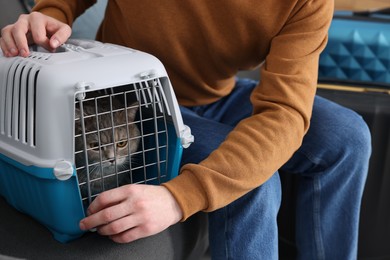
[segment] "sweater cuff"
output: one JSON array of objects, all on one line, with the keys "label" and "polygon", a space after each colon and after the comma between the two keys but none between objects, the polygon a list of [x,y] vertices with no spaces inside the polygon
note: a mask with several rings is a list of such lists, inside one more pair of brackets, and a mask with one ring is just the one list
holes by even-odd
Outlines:
[{"label": "sweater cuff", "polygon": [[68,21],[66,14],[59,9],[54,7],[48,7],[41,9],[40,8],[39,4],[33,7],[32,11],[37,11],[44,14],[56,19],[71,26],[73,22],[74,21]]},{"label": "sweater cuff", "polygon": [[181,174],[176,177],[168,182],[161,184],[165,187],[170,191],[175,198],[181,209],[183,214],[181,221],[184,221],[192,215],[207,208],[208,207],[206,194],[202,188],[201,184],[193,173],[187,170],[181,172]]}]

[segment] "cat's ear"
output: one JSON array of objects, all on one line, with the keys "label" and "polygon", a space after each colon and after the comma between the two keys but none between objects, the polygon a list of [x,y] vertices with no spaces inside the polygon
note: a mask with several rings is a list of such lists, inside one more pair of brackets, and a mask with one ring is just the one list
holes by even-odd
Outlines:
[{"label": "cat's ear", "polygon": [[80,110],[77,106],[75,109],[75,118],[80,118],[81,112],[80,114]]},{"label": "cat's ear", "polygon": [[[93,115],[95,114],[95,110],[93,107],[92,109],[87,106],[85,105],[83,106],[84,110],[84,117],[88,115]],[[81,116],[81,110],[79,106],[76,106],[75,109],[75,118],[80,118]],[[92,113],[91,109],[92,110],[94,111]]]},{"label": "cat's ear", "polygon": [[139,104],[137,100],[136,102],[135,102],[131,104],[127,107],[127,114],[128,120],[129,122],[133,122],[135,118],[136,114],[138,110]]}]

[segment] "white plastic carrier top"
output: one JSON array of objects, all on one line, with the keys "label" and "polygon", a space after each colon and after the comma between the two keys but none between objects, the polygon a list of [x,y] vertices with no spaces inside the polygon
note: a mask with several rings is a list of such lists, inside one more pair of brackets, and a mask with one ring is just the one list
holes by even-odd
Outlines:
[{"label": "white plastic carrier top", "polygon": [[5,58],[0,51],[0,153],[28,166],[33,165],[46,168],[63,167],[55,164],[61,161],[73,162],[74,158],[74,119],[75,99],[82,98],[83,92],[110,88],[157,78],[163,86],[164,103],[173,120],[177,135],[181,139],[182,147],[186,147],[194,140],[188,128],[183,123],[175,95],[164,67],[156,57],[145,53],[121,46],[94,41],[78,40],[70,40],[54,53],[49,52],[39,47],[31,47],[31,54],[26,58],[19,57]]}]

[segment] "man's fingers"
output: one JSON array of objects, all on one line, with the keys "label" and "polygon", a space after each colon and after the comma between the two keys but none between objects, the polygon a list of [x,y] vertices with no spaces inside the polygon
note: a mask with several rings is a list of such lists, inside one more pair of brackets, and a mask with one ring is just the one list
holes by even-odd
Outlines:
[{"label": "man's fingers", "polygon": [[157,233],[176,223],[182,218],[182,214],[181,210],[172,194],[163,186],[129,184],[110,190],[104,192],[97,196],[88,209],[88,216],[79,222],[81,230],[87,230],[92,228],[96,228],[100,234],[110,236],[111,239],[119,243],[124,243],[133,241],[142,237],[146,237]]},{"label": "man's fingers", "polygon": [[39,13],[31,13],[30,20],[31,28],[35,29],[31,31],[32,33],[33,42],[51,51],[55,50],[58,47],[62,44],[70,37],[71,33],[71,29],[68,25],[61,22],[57,20],[47,16],[45,16]]},{"label": "man's fingers", "polygon": [[84,230],[92,229],[93,228],[103,226],[115,221],[116,221],[129,215],[132,213],[130,208],[126,208],[127,204],[115,204],[87,217],[80,221],[80,228]]},{"label": "man's fingers", "polygon": [[110,236],[122,233],[128,230],[136,228],[142,222],[137,215],[132,214],[123,217],[107,224],[99,227],[98,228],[97,230],[99,234],[107,236]]},{"label": "man's fingers", "polygon": [[46,23],[45,19],[48,19],[48,17],[44,17],[43,15],[39,13],[34,12],[30,14],[30,20],[29,18],[30,27],[34,29],[31,32],[32,43],[34,43],[45,48],[46,49],[50,50],[49,40],[47,36]]},{"label": "man's fingers", "polygon": [[26,15],[21,15],[17,22],[18,23],[15,23],[11,30],[11,35],[10,40],[11,42],[12,38],[15,43],[18,53],[20,56],[25,57],[29,55],[29,50],[28,45],[27,34],[29,33],[30,29],[28,18]]},{"label": "man's fingers", "polygon": [[9,57],[13,56],[18,55],[18,50],[12,36],[11,35],[11,25],[4,27],[1,32],[0,45],[3,52],[5,56]]},{"label": "man's fingers", "polygon": [[9,57],[19,55],[25,57],[29,55],[29,49],[28,45],[34,43],[41,46],[50,51],[54,51],[59,46],[65,42],[71,36],[71,29],[68,25],[50,17],[37,12],[33,12],[29,14],[22,14],[16,22],[3,28],[1,32],[0,46],[5,56]]},{"label": "man's fingers", "polygon": [[66,41],[71,35],[72,30],[70,26],[57,20],[53,19],[49,17],[46,22],[46,29],[48,33],[50,40],[50,47],[54,49],[58,47],[62,44],[66,42]]},{"label": "man's fingers", "polygon": [[[15,54],[11,54],[10,50],[12,47],[13,46],[14,53],[16,50],[16,48],[15,44],[11,45],[5,41],[5,40],[2,36],[0,39],[0,45],[1,49],[3,52],[4,56],[9,57],[16,55],[17,55],[17,53]],[[4,35],[4,33],[1,34]]]},{"label": "man's fingers", "polygon": [[68,25],[64,24],[62,24],[62,26],[51,36],[50,41],[50,47],[54,49],[55,49],[61,45],[61,44],[65,43],[68,38],[70,37],[71,33],[71,29]]},{"label": "man's fingers", "polygon": [[119,203],[124,200],[134,192],[135,185],[126,185],[110,190],[106,191],[98,195],[89,206],[88,209],[88,214],[90,215],[98,212],[110,206],[115,205]]}]

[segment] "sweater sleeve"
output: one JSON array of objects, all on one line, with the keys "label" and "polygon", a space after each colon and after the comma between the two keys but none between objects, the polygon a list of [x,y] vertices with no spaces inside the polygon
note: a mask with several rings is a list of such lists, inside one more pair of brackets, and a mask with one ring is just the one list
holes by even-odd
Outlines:
[{"label": "sweater sleeve", "polygon": [[84,1],[76,0],[35,0],[36,3],[32,10],[33,11],[37,11],[57,19],[71,26],[76,18],[81,15],[84,11],[97,2],[94,0],[82,0]]},{"label": "sweater sleeve", "polygon": [[213,211],[230,203],[268,180],[292,155],[300,147],[304,134],[308,131],[317,82],[318,62],[320,53],[325,47],[327,40],[327,34],[333,12],[333,2],[326,0],[299,1],[281,30],[271,41],[269,53],[261,69],[261,81],[250,96],[254,109],[252,116],[240,122],[221,145],[207,158],[199,164],[189,164],[182,167],[180,176],[164,184],[174,195],[184,213],[182,221],[198,211]]}]

